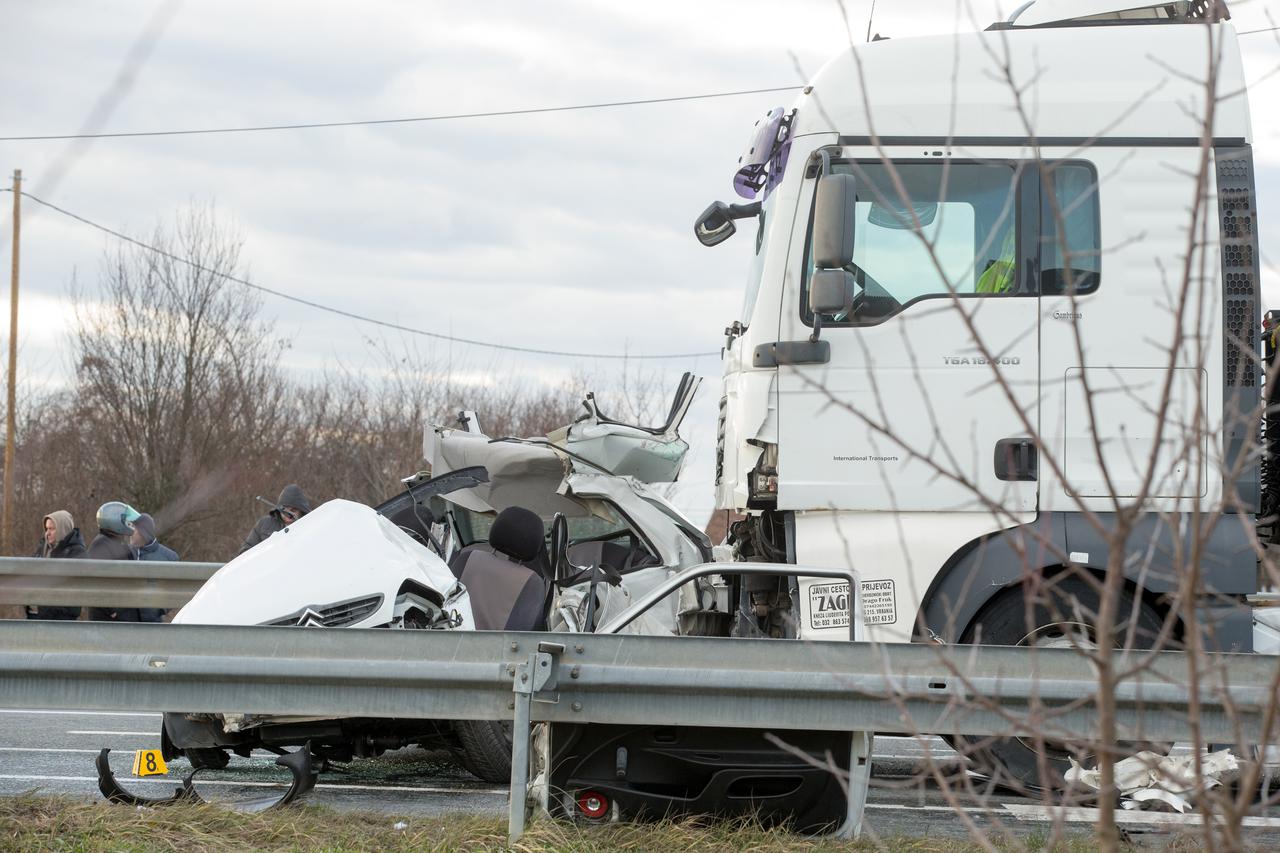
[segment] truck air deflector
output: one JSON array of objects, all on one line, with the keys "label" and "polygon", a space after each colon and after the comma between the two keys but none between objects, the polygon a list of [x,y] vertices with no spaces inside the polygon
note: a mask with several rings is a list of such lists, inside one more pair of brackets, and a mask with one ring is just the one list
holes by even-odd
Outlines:
[{"label": "truck air deflector", "polygon": [[1231,15],[1223,0],[1124,0],[1030,0],[1021,5],[1003,21],[992,24],[988,30],[1013,30],[1102,26],[1169,25],[1207,24],[1230,19]]}]

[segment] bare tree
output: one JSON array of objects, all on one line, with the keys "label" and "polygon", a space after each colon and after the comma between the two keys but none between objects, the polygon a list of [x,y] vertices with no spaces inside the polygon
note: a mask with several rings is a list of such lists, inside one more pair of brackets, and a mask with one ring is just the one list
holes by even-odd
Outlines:
[{"label": "bare tree", "polygon": [[[289,476],[287,472],[305,470],[316,493],[375,504],[389,496],[401,478],[424,469],[430,464],[422,455],[424,431],[432,424],[455,424],[461,410],[476,410],[486,434],[493,436],[541,436],[572,420],[582,393],[577,382],[546,386],[510,379],[512,371],[494,363],[482,370],[453,368],[450,359],[410,345],[382,340],[371,342],[375,361],[371,369],[356,370],[336,365],[312,383],[299,383],[293,398],[294,446],[280,448],[280,458],[266,468],[280,478]],[[475,381],[476,375],[502,377],[500,382]]]},{"label": "bare tree", "polygon": [[[159,526],[182,552],[207,555],[207,523],[221,512],[229,488],[270,451],[287,411],[288,387],[276,363],[286,343],[276,339],[262,314],[260,299],[230,278],[244,276],[240,238],[219,220],[212,205],[184,209],[166,226],[158,226],[148,241],[159,252],[128,244],[107,250],[96,285],[88,288],[73,281],[75,393],[50,400],[41,416],[61,457],[77,465],[67,485],[83,526],[91,529],[89,514],[102,501],[117,498],[156,515]],[[40,470],[33,459],[26,460],[32,471]]]}]

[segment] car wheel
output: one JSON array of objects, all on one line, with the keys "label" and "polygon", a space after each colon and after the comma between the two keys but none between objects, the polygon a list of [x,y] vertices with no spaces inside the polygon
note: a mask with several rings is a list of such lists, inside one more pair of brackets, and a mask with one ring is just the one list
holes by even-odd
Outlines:
[{"label": "car wheel", "polygon": [[482,780],[493,783],[505,783],[511,780],[511,756],[513,723],[508,721],[467,720],[455,722],[455,729],[462,746],[462,760],[467,770]]}]

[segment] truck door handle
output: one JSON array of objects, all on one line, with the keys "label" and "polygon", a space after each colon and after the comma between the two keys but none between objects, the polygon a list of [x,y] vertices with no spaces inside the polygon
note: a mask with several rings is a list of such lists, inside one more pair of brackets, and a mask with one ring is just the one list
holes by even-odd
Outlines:
[{"label": "truck door handle", "polygon": [[1034,439],[1023,437],[999,439],[996,444],[994,461],[996,477],[1003,481],[1036,481],[1038,477],[1038,454]]}]

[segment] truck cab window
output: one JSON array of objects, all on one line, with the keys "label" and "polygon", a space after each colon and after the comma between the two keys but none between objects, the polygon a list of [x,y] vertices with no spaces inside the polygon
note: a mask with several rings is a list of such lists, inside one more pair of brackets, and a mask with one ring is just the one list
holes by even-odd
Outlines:
[{"label": "truck cab window", "polygon": [[[879,161],[837,163],[833,169],[853,174],[857,182],[853,253],[845,268],[854,274],[857,286],[852,310],[827,325],[868,325],[878,323],[919,299],[942,296],[999,296],[1016,294],[1020,285],[1017,274],[1018,170],[1014,165],[943,162],[885,164]],[[801,301],[807,322],[813,322],[808,310],[807,285],[813,266],[811,250],[806,257],[805,287]]]},{"label": "truck cab window", "polygon": [[1086,294],[1096,290],[1100,282],[1100,223],[1096,173],[1084,163],[1062,163],[1047,168],[1044,174],[1041,207],[1041,292],[1046,295]]}]

